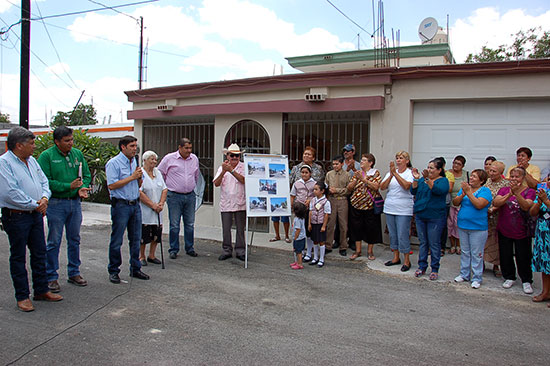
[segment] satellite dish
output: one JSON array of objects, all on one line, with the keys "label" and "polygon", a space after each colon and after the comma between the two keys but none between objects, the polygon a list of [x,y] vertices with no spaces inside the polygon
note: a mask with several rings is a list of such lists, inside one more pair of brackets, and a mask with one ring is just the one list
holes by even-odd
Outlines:
[{"label": "satellite dish", "polygon": [[424,43],[429,41],[433,39],[437,32],[438,28],[438,24],[435,18],[431,17],[427,17],[429,18],[424,19],[419,26],[418,32],[420,40]]}]

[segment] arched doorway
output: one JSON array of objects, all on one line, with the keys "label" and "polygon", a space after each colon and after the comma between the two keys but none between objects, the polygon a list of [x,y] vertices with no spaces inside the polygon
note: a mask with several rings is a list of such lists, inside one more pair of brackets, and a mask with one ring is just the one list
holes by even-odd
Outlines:
[{"label": "arched doorway", "polygon": [[[246,150],[246,153],[261,154],[270,154],[270,139],[268,134],[261,124],[253,120],[246,119],[237,122],[228,131],[224,139],[224,147],[226,147],[233,143],[238,144],[240,148]],[[258,218],[249,218],[249,230],[260,232],[269,232],[269,218],[265,217],[260,217]]]}]

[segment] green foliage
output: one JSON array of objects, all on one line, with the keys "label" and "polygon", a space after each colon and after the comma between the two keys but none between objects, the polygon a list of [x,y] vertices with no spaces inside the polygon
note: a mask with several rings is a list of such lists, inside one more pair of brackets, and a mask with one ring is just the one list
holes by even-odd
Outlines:
[{"label": "green foliage", "polygon": [[0,123],[10,123],[10,118],[9,114],[5,114],[0,112]]},{"label": "green foliage", "polygon": [[[81,150],[88,164],[92,176],[90,200],[94,202],[109,203],[109,197],[106,182],[105,166],[109,159],[113,157],[119,153],[118,147],[103,141],[99,137],[88,135],[86,131],[74,130],[73,135],[74,143],[73,147]],[[37,136],[35,143],[36,148],[34,153],[35,159],[44,151],[54,145],[53,138],[53,132],[48,134]]]},{"label": "green foliage", "polygon": [[50,127],[53,128],[63,125],[67,126],[88,125],[94,125],[98,123],[96,116],[96,112],[95,108],[91,105],[86,105],[81,103],[77,106],[75,110],[70,112],[66,112],[58,111],[50,123]]},{"label": "green foliage", "polygon": [[501,45],[494,49],[484,46],[480,52],[476,54],[469,54],[465,62],[467,63],[494,62],[528,59],[550,58],[550,31],[541,32],[541,27],[529,29],[528,31],[520,31],[513,35],[514,39],[511,45]]}]

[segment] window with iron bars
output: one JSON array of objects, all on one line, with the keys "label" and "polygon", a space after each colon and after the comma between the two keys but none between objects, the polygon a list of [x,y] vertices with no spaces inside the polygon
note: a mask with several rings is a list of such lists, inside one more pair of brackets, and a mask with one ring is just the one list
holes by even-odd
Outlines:
[{"label": "window with iron bars", "polygon": [[283,115],[284,126],[283,151],[289,158],[289,166],[293,167],[301,162],[304,148],[310,146],[316,149],[316,161],[324,167],[326,173],[332,169],[332,158],[338,155],[342,155],[342,148],[348,143],[355,144],[356,150],[355,160],[359,160],[362,153],[369,153],[369,129],[370,115],[368,111],[359,112],[338,112],[316,113],[289,113]]},{"label": "window with iron bars", "polygon": [[214,171],[213,163],[214,159],[214,117],[203,117],[180,121],[171,122],[161,121],[144,121],[143,128],[143,152],[150,150],[156,152],[159,157],[159,163],[166,154],[177,150],[180,139],[186,137],[191,140],[193,147],[193,153],[198,157],[200,170],[205,180],[206,184],[203,199],[204,204],[213,204],[213,183],[212,183]]}]

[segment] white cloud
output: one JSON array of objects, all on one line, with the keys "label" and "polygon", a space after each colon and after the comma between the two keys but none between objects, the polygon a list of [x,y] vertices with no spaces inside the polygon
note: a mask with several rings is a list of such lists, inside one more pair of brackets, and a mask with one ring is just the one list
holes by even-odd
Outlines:
[{"label": "white cloud", "polygon": [[521,30],[525,31],[531,28],[540,26],[546,29],[550,23],[550,10],[537,16],[529,15],[522,9],[518,9],[510,10],[503,14],[496,8],[492,7],[478,8],[468,17],[464,19],[458,19],[450,31],[450,37],[453,54],[457,62],[463,62],[469,53],[478,53],[484,45],[493,48],[503,45],[510,45],[515,37],[511,36]]},{"label": "white cloud", "polygon": [[246,40],[258,44],[262,49],[271,50],[276,50],[284,56],[291,56],[325,52],[331,52],[354,49],[354,45],[348,42],[340,42],[338,37],[323,29],[315,28],[302,35],[297,34],[293,24],[280,19],[273,11],[259,5],[240,0],[205,0],[199,10],[201,22],[207,25],[205,30],[209,33],[214,33],[227,40]]},{"label": "white cloud", "polygon": [[57,63],[53,65],[45,68],[45,71],[53,76],[57,75],[61,75],[70,71],[70,66],[66,63]]},{"label": "white cloud", "polygon": [[[111,77],[106,77],[90,82],[76,79],[76,82],[84,88],[86,92],[81,102],[87,104],[92,104],[92,99],[97,112],[97,119],[101,123],[104,117],[112,116],[112,122],[126,122],[126,111],[131,108],[123,91],[136,89],[136,82],[130,79]],[[77,102],[80,92],[65,86],[53,86],[52,83],[47,83],[47,90],[32,73],[30,77],[29,120],[32,125],[45,125],[49,123],[50,118],[59,111],[70,111]],[[2,90],[11,91],[2,94],[2,113],[8,113],[12,122],[19,123],[19,74],[2,74]]]},{"label": "white cloud", "polygon": [[0,0],[0,13],[3,13],[7,11],[12,5],[13,4],[11,4],[5,0]]}]

